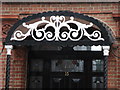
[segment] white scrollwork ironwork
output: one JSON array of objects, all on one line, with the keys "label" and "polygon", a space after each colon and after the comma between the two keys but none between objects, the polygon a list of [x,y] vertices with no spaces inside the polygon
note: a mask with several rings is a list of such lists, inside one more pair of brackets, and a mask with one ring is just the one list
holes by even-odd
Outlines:
[{"label": "white scrollwork ironwork", "polygon": [[[74,20],[74,16],[73,18],[71,15],[70,20],[65,21],[65,16],[51,16],[50,19],[50,21],[46,20],[44,16],[43,18],[42,16],[41,21],[38,21],[34,23],[28,25],[25,23],[21,24],[28,29],[29,29],[27,33],[22,33],[22,31],[18,30],[14,32],[13,37],[10,39],[13,40],[22,41],[23,40],[27,37],[31,35],[36,41],[41,41],[45,39],[48,41],[54,41],[52,40],[59,41],[67,41],[69,39],[73,41],[78,41],[84,36],[85,36],[92,41],[97,41],[101,40],[104,41],[104,40],[101,36],[101,32],[97,30],[96,30],[91,34],[88,33],[85,29],[86,29],[93,26],[93,23],[88,24],[90,25],[83,24],[79,22]],[[42,25],[45,24],[43,28],[38,28],[38,26]],[[71,24],[75,25],[75,28],[71,26]]]}]

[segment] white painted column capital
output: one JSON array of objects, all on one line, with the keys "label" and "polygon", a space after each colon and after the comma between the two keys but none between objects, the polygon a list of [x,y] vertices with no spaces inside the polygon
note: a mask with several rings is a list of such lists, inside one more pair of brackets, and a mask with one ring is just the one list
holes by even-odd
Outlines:
[{"label": "white painted column capital", "polygon": [[7,50],[7,55],[11,55],[11,51],[13,48],[13,46],[11,45],[5,45],[5,47]]},{"label": "white painted column capital", "polygon": [[105,56],[109,56],[109,54],[110,46],[103,46],[103,55]]}]

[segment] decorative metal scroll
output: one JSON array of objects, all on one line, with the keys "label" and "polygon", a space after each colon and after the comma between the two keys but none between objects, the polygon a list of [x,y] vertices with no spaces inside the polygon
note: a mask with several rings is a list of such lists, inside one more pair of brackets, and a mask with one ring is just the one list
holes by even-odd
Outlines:
[{"label": "decorative metal scroll", "polygon": [[[89,40],[93,41],[97,41],[101,40],[104,41],[104,40],[101,36],[101,32],[97,30],[96,30],[91,34],[90,34],[85,30],[88,28],[92,27],[93,25],[93,23],[88,24],[90,25],[83,24],[79,22],[74,20],[74,16],[73,18],[71,15],[70,20],[66,20],[65,17],[66,16],[51,16],[49,21],[44,18],[46,17],[42,17],[41,20],[42,21],[38,21],[34,23],[28,25],[25,23],[22,24],[25,28],[30,29],[25,34],[21,32],[23,31],[18,30],[14,32],[13,37],[10,39],[13,40],[21,41],[25,39],[29,36],[32,36],[34,40],[39,41],[41,41],[45,39],[48,41],[54,41],[52,40],[59,41],[67,41],[69,39],[73,41],[78,41],[84,36],[86,36]],[[76,26],[76,28],[72,27],[71,24]],[[37,27],[41,26],[44,25],[44,27],[40,28]]]}]

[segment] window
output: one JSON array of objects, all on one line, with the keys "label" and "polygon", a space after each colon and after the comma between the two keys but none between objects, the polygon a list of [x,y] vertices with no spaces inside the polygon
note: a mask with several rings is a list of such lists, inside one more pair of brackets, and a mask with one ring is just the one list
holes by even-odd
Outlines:
[{"label": "window", "polygon": [[104,86],[103,77],[92,77],[92,88],[104,88]]},{"label": "window", "polygon": [[31,76],[30,79],[30,83],[29,88],[42,88],[42,77],[40,76]]},{"label": "window", "polygon": [[95,72],[103,72],[103,63],[104,65],[103,60],[93,60],[92,63],[92,71]]},{"label": "window", "polygon": [[31,67],[30,71],[37,72],[41,72],[43,69],[43,61],[39,59],[33,59],[35,60],[31,60]]},{"label": "window", "polygon": [[[53,54],[54,55],[52,56],[56,58],[48,58],[49,57],[44,58],[41,56],[40,58],[38,57],[34,58],[34,56],[32,53],[32,58],[30,58],[30,62],[28,66],[30,66],[29,71],[29,84],[28,82],[29,88],[88,88],[92,89],[92,88],[96,89],[105,90],[104,88],[106,87],[106,75],[105,77],[106,72],[104,71],[105,67],[104,59],[88,58],[71,58],[68,54],[69,58],[64,57],[66,53],[63,54],[60,54],[61,58],[57,58],[55,57],[58,57]],[[38,53],[38,55],[41,55],[41,54]]]},{"label": "window", "polygon": [[52,67],[52,72],[83,72],[84,68],[84,61],[82,60],[52,60],[52,64],[51,67],[52,65],[51,69]]},{"label": "window", "polygon": [[[104,87],[105,89],[104,82],[104,78],[105,80],[104,76],[105,72],[104,71],[104,60],[100,59],[94,59],[96,60],[92,60],[92,74],[93,72],[92,81],[92,88],[96,88],[101,90],[103,90]],[[100,89],[100,88],[101,88],[102,89]]]}]

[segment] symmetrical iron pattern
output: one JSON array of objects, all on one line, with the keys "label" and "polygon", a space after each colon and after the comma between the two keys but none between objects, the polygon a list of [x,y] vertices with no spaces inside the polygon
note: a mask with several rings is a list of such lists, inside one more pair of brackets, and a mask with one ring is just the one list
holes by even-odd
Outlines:
[{"label": "symmetrical iron pattern", "polygon": [[[25,23],[22,24],[24,28],[30,29],[25,34],[20,30],[15,31],[12,38],[10,39],[12,40],[21,41],[25,39],[27,39],[25,38],[31,35],[34,39],[34,40],[39,41],[41,41],[45,39],[48,41],[54,41],[52,40],[59,41],[67,41],[69,39],[72,41],[77,41],[81,40],[82,37],[85,36],[90,40],[93,41],[100,41],[100,40],[104,41],[104,39],[100,36],[102,35],[100,31],[99,30],[95,30],[92,34],[89,34],[85,29],[89,28],[93,26],[93,23],[88,24],[90,25],[83,24],[77,21],[75,21],[73,16],[72,16],[69,18],[71,19],[66,21],[66,17],[64,16],[51,16],[50,19],[50,21],[46,20],[44,16],[43,18],[42,16],[41,21],[38,21],[34,23],[28,25]],[[43,24],[44,24],[46,25],[42,28],[38,29],[38,25],[39,26]],[[71,27],[70,24],[72,24],[76,26],[76,28]],[[47,31],[49,27],[50,29],[51,27],[51,30]]]},{"label": "symmetrical iron pattern", "polygon": [[[25,29],[27,27],[24,27],[23,24],[24,22],[24,25],[28,27],[28,26],[33,24],[35,23],[31,23],[29,22],[35,19],[39,19],[41,18],[40,22],[41,22],[43,18],[44,22],[45,20],[49,22],[49,23],[46,24],[48,25],[43,24],[39,25],[40,27],[40,28],[38,26],[37,30],[32,30],[34,31],[35,39],[36,37],[39,42],[41,40],[40,35],[41,37],[41,33],[42,33],[43,37],[44,36],[50,36],[43,39],[46,41],[46,38],[50,40],[48,41],[54,41],[58,38],[54,37],[55,36],[57,35],[53,35],[53,37],[52,38],[52,34],[51,35],[50,31],[48,35],[48,30],[44,33],[45,32],[38,32],[42,30],[39,29],[44,29],[44,26],[50,25],[50,21],[48,17],[54,16],[56,18],[58,15],[59,17],[62,16],[67,17],[65,21],[66,22],[72,20],[70,19],[72,16],[73,21],[77,21],[75,20],[78,19],[84,20],[90,23],[91,23],[90,25],[92,25],[92,22],[95,26],[97,26],[99,30],[96,30],[93,31],[89,33],[90,32],[88,32],[89,28],[94,28],[94,26],[89,27],[88,29],[84,28],[88,34],[88,36],[89,37],[86,36],[85,32],[83,32],[83,38],[82,38],[79,40],[78,41],[81,42],[78,44],[83,45],[105,45],[109,46],[110,45],[114,42],[114,38],[110,28],[106,27],[107,25],[100,21],[94,18],[83,14],[70,12],[71,11],[51,11],[47,12],[35,14],[32,15],[22,19],[23,20],[19,20],[17,23],[16,22],[13,26],[9,31],[5,42],[10,45],[10,44],[15,45],[35,45],[37,44],[38,45],[42,43],[36,42],[37,41],[31,38],[32,36],[32,32],[30,33],[31,37],[29,37],[21,41],[15,40],[14,36],[15,32],[20,30],[20,31],[22,30],[18,29],[19,26]],[[65,33],[60,32],[61,35],[59,35],[63,40],[58,39],[60,40],[58,41],[65,41],[69,42],[72,40],[68,38],[69,37],[65,37],[66,36],[66,31]],[[22,33],[20,32],[17,33],[18,37],[16,38],[21,39],[20,36],[26,34],[27,32]],[[96,41],[90,40],[88,37],[93,38],[93,39],[97,40],[96,39],[101,36],[102,40],[98,40]],[[75,35],[76,36],[78,32],[77,30],[77,32],[73,32],[72,32],[70,37]],[[77,38],[80,38],[80,36],[82,37],[82,35],[80,34],[81,30],[80,29],[79,32],[79,34]],[[49,29],[53,28],[51,29],[55,32],[52,32],[52,33],[56,32],[54,30],[54,28],[53,27],[49,28]],[[74,29],[78,30],[77,28],[74,28],[72,26],[73,31],[74,31]],[[89,25],[88,23],[83,23],[81,24]],[[77,40],[75,37],[71,37],[74,39],[77,41]],[[25,30],[29,31],[30,28],[28,28]],[[69,31],[71,30],[67,30],[67,31],[67,33],[71,34],[69,33],[71,32],[68,32]],[[55,44],[60,43],[58,42],[54,42]],[[95,32],[97,31],[97,32],[99,31],[100,33],[100,34]],[[60,42],[63,44],[64,44],[64,42]],[[13,38],[14,40],[10,39]],[[81,22],[79,21],[78,21],[79,23]],[[93,35],[93,37],[90,36]],[[54,40],[51,39],[55,38],[54,39]],[[67,38],[69,39],[67,40],[66,38]],[[62,28],[65,29],[67,28]],[[74,22],[73,24],[75,24]],[[80,25],[79,27],[81,27]],[[61,36],[65,36],[63,37]],[[24,38],[23,36],[22,38]],[[85,30],[82,30],[83,31]],[[47,35],[46,34],[47,32]],[[42,26],[42,28],[41,27]]]},{"label": "symmetrical iron pattern", "polygon": [[[6,40],[6,45],[32,45],[34,41],[30,40],[25,40],[27,37],[31,35],[34,40],[37,41],[41,41],[45,39],[45,40],[50,41],[67,41],[69,38],[71,41],[81,41],[81,43],[76,43],[76,45],[80,45],[79,44],[91,46],[91,44],[96,46],[101,45],[102,47],[105,45],[104,49],[101,49],[103,50],[104,54],[104,56],[108,56],[109,54],[109,49],[111,45],[112,45],[114,41],[114,37],[112,35],[111,30],[107,25],[100,21],[91,17],[81,14],[65,11],[56,11],[52,12],[48,12],[36,14],[23,19],[18,21],[10,30],[8,33]],[[10,55],[7,55],[6,70],[6,82],[5,89],[7,90],[9,89],[10,71]],[[104,62],[104,85],[106,89],[107,87],[107,57]],[[100,30],[96,30],[91,33],[93,34],[89,34],[86,29],[90,28],[94,25],[93,24],[97,26]],[[74,18],[82,19],[86,21],[91,22],[89,25],[85,24],[75,21]],[[23,33],[22,31],[16,29],[21,25],[23,26],[23,27],[28,29],[28,31],[27,33]],[[37,18],[41,18],[41,21],[36,22],[31,24],[27,24],[28,21],[36,19]],[[87,37],[90,41],[88,42],[86,42],[81,39],[83,36]],[[52,27],[53,32],[47,31],[46,33],[45,31],[48,27]],[[69,23],[75,24],[78,28],[71,28],[70,24]],[[42,23],[46,23],[45,27],[41,28],[37,28],[42,25],[40,24]],[[60,32],[61,28],[66,29],[64,32]],[[65,16],[70,17],[69,20],[65,20]],[[38,42],[34,42],[35,45],[41,44]],[[50,19],[49,21],[44,17],[50,17]],[[96,41],[94,44],[93,41]],[[101,50],[99,47],[98,50]],[[93,50],[94,52],[94,49],[90,49]],[[74,44],[72,42],[70,43]],[[25,41],[22,41],[23,40]],[[21,41],[23,42],[20,42]]]}]

